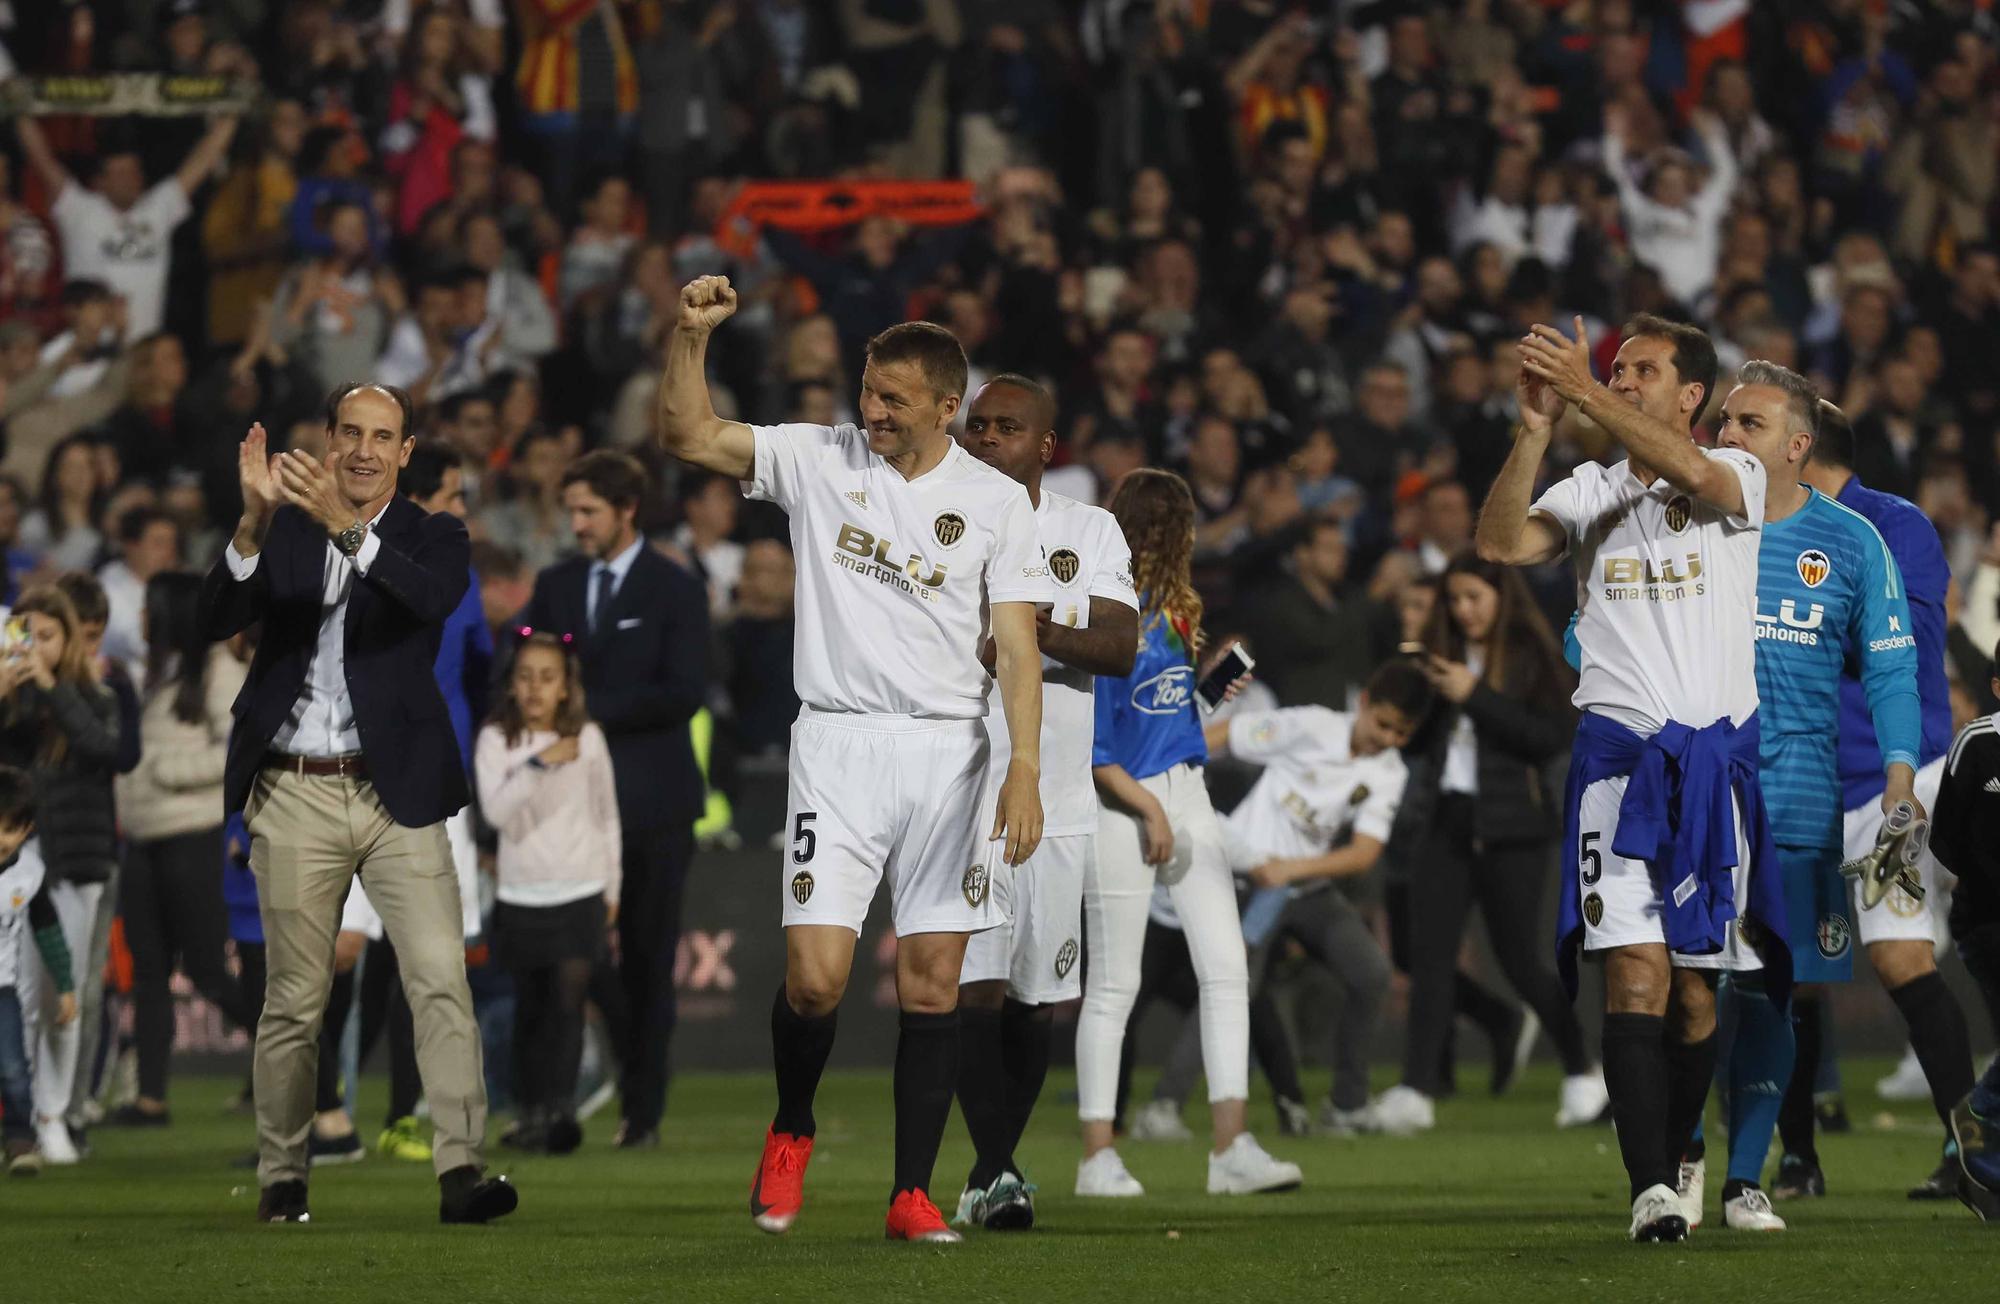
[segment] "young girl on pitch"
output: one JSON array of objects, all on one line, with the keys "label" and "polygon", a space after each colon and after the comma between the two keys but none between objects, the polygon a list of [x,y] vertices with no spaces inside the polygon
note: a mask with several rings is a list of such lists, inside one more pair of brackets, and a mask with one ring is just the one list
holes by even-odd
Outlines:
[{"label": "young girl on pitch", "polygon": [[561,636],[540,631],[527,634],[516,653],[507,691],[477,739],[474,757],[479,796],[485,816],[499,832],[496,903],[491,927],[496,960],[511,972],[516,983],[515,1054],[520,1119],[502,1140],[517,1148],[565,1154],[581,1143],[574,1098],[581,1047],[584,1001],[590,975],[618,909],[621,835],[611,761],[603,733],[587,716],[577,659]]}]

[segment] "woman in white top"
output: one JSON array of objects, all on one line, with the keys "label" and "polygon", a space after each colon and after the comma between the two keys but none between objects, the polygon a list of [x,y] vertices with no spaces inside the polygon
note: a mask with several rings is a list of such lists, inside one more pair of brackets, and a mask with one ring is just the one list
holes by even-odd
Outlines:
[{"label": "woman in white top", "polygon": [[499,833],[497,902],[491,924],[496,959],[512,973],[517,987],[514,1036],[519,1118],[502,1143],[561,1155],[575,1149],[583,1135],[574,1115],[585,989],[618,907],[621,834],[610,755],[602,732],[586,715],[578,662],[564,638],[545,631],[530,633],[516,653],[507,691],[477,739],[474,761],[481,808]]}]

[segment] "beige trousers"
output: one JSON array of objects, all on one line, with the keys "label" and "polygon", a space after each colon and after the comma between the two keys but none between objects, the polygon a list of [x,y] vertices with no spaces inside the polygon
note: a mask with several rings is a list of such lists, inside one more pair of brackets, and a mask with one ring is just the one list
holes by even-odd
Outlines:
[{"label": "beige trousers", "polygon": [[394,947],[414,1022],[418,1065],[435,1127],[434,1162],[439,1174],[464,1165],[480,1166],[486,1115],[481,1047],[466,976],[458,882],[443,823],[416,829],[395,824],[365,778],[307,776],[267,769],[258,775],[244,810],[267,950],[268,983],[255,1043],[253,1076],[260,1149],[259,1185],[306,1179],[320,1032],[334,969],[335,939],[345,896],[358,873]]}]

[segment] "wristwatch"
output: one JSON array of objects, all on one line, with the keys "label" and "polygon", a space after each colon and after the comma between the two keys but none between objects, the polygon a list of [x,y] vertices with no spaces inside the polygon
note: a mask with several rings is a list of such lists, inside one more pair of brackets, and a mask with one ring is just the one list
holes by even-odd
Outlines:
[{"label": "wristwatch", "polygon": [[333,536],[334,545],[345,555],[351,557],[356,555],[365,540],[367,533],[367,525],[358,519],[350,525]]}]

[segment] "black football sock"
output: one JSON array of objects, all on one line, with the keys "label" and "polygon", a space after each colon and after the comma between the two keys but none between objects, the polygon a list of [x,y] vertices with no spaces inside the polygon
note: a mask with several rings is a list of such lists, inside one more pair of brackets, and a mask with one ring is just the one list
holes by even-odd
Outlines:
[{"label": "black football sock", "polygon": [[998,1176],[1009,1156],[1007,1136],[1009,1129],[1001,1011],[962,1005],[959,1011],[959,1055],[957,1067],[957,1095],[960,1109],[975,1148],[975,1161],[967,1177],[966,1187],[984,1190]]},{"label": "black football sock", "polygon": [[793,1011],[781,982],[775,996],[772,1012],[772,1030],[775,1073],[778,1091],[778,1106],[771,1125],[774,1132],[808,1138],[816,1134],[812,1102],[833,1045],[838,1011],[811,1018]]},{"label": "black football sock", "polygon": [[894,1181],[890,1198],[904,1191],[927,1192],[952,1101],[959,1046],[959,1016],[956,1010],[943,1013],[902,1012],[895,1062],[893,1091],[895,1106]]},{"label": "black football sock", "polygon": [[1046,1005],[1028,1005],[1008,998],[1002,1013],[1002,1038],[1007,1086],[1007,1129],[1003,1171],[1021,1172],[1014,1154],[1030,1120],[1049,1069],[1052,1043],[1053,1007]]},{"label": "black football sock", "polygon": [[1939,973],[1934,970],[1889,992],[1906,1022],[1912,1044],[1931,1090],[1934,1106],[1949,1135],[1951,1109],[1972,1089],[1974,1078],[1968,1028],[1961,1008]]},{"label": "black football sock", "polygon": [[1818,1163],[1815,1138],[1814,1092],[1820,1066],[1824,1022],[1819,998],[1794,996],[1792,1013],[1795,1048],[1794,1070],[1780,1108],[1778,1130],[1783,1152],[1814,1166]]},{"label": "black football sock", "polygon": [[340,1079],[341,1044],[355,992],[355,973],[350,970],[344,973],[336,973],[332,981],[321,1028],[315,1095],[315,1112],[322,1113],[342,1109],[344,1105]]},{"label": "black football sock", "polygon": [[1668,1101],[1668,1070],[1663,1018],[1655,1015],[1631,1013],[1608,1013],[1603,1021],[1602,1062],[1620,1149],[1631,1186],[1631,1199],[1654,1185],[1676,1186],[1676,1166],[1668,1161],[1665,1144]]},{"label": "black football sock", "polygon": [[1668,1098],[1665,1139],[1667,1160],[1676,1168],[1689,1151],[1695,1129],[1702,1118],[1715,1075],[1718,1052],[1718,1038],[1712,1032],[1700,1042],[1685,1043],[1668,1036],[1664,1041],[1668,1078],[1667,1088]]}]

